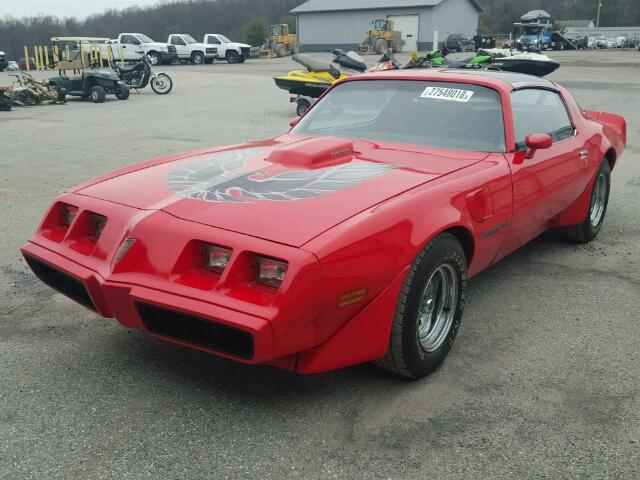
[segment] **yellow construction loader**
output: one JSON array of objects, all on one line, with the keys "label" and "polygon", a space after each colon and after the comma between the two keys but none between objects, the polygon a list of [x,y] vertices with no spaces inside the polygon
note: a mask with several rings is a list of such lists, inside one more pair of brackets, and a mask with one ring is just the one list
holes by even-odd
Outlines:
[{"label": "yellow construction loader", "polygon": [[271,34],[265,41],[260,50],[260,55],[262,58],[283,57],[298,52],[298,44],[297,35],[289,32],[289,24],[277,24],[275,25],[271,25],[270,30]]},{"label": "yellow construction loader", "polygon": [[377,19],[373,21],[373,29],[369,31],[367,36],[363,42],[359,45],[359,52],[365,54],[371,54],[373,53],[382,54],[390,48],[395,53],[400,53],[405,43],[402,37],[402,32],[393,30],[393,21],[389,19]]}]

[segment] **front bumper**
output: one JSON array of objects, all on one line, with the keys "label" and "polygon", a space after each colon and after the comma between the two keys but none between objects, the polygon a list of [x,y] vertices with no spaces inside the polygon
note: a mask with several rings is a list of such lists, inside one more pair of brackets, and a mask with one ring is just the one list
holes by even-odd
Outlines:
[{"label": "front bumper", "polygon": [[177,344],[219,355],[249,364],[264,363],[274,358],[274,340],[269,321],[255,316],[168,292],[131,284],[107,280],[97,273],[33,242],[29,242],[21,248],[25,259],[34,272],[43,282],[81,304],[108,318],[115,317],[124,327],[142,330],[155,337]]},{"label": "front bumper", "polygon": [[178,54],[176,53],[160,52],[160,55],[162,63],[167,64],[174,63],[178,61]]}]

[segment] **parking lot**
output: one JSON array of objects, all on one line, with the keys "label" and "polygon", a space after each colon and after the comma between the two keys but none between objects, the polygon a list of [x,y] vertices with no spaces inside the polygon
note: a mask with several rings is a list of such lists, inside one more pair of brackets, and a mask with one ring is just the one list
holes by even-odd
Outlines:
[{"label": "parking lot", "polygon": [[[297,67],[290,59],[250,60],[243,65],[163,66],[175,82],[173,93],[161,97],[147,89],[122,102],[111,97],[101,106],[73,98],[63,105],[20,108],[0,113],[0,184],[2,239],[0,257],[0,479],[111,478],[203,479],[368,478],[640,478],[640,243],[640,51],[551,52],[562,67],[549,77],[569,87],[583,108],[612,111],[627,117],[628,146],[612,175],[612,193],[604,226],[595,242],[579,246],[544,235],[470,281],[464,320],[455,344],[442,368],[426,379],[406,382],[366,364],[308,378],[266,367],[248,367],[155,340],[140,332],[123,329],[115,320],[101,318],[43,285],[28,269],[19,252],[54,196],[75,184],[124,165],[171,153],[273,137],[288,129],[287,123],[295,114],[287,93],[275,87],[272,77]],[[0,86],[10,81],[6,73],[0,72]]]}]

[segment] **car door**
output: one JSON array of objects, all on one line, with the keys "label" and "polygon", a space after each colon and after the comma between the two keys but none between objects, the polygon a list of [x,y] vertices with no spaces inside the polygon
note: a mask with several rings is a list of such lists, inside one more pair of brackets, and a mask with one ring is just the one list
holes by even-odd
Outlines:
[{"label": "car door", "polygon": [[172,35],[170,38],[170,44],[176,47],[176,51],[180,59],[181,58],[189,58],[190,56],[187,45],[183,38],[179,35]]},{"label": "car door", "polygon": [[222,43],[218,37],[214,35],[208,35],[207,38],[207,45],[209,45],[213,46],[218,57],[224,57],[225,53],[224,51],[224,47]]},{"label": "car door", "polygon": [[144,55],[144,51],[139,40],[135,36],[131,35],[122,35],[120,39],[120,45],[122,49],[124,55],[124,59],[128,61],[132,61],[140,59]]},{"label": "car door", "polygon": [[[581,194],[585,186],[585,180],[589,173],[584,134],[576,129],[562,97],[558,92],[539,88],[527,88],[513,91],[511,95],[516,151],[507,155],[512,170],[513,198],[513,213],[510,239],[505,246],[510,252],[547,230],[552,219],[569,207]],[[551,135],[553,142],[550,148],[537,150],[528,155],[524,155],[526,135],[544,133]]]}]

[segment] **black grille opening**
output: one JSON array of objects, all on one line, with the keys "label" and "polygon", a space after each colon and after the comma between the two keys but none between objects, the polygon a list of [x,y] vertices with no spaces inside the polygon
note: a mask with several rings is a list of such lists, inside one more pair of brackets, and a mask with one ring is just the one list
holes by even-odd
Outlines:
[{"label": "black grille opening", "polygon": [[31,256],[25,255],[25,259],[32,270],[38,278],[46,284],[84,306],[96,311],[97,310],[84,284],[79,280]]},{"label": "black grille opening", "polygon": [[136,302],[136,308],[147,330],[152,333],[165,337],[171,338],[207,348],[212,350],[246,359],[253,357],[253,336],[248,332],[187,314],[144,303]]},{"label": "black grille opening", "polygon": [[241,54],[245,56],[249,56],[250,54],[250,48],[246,47],[241,47]]}]

